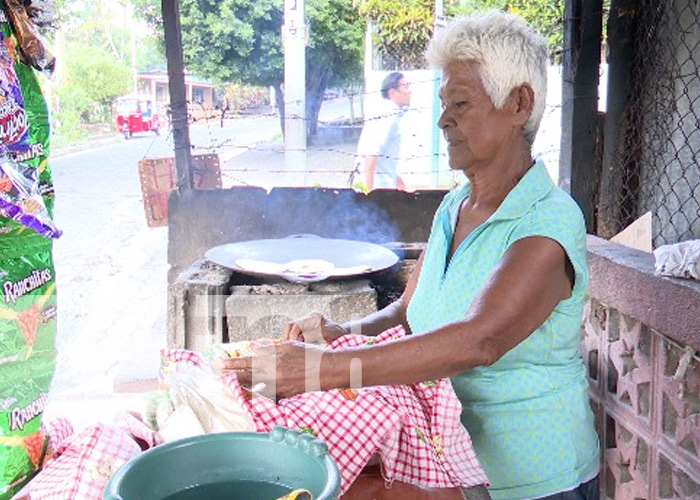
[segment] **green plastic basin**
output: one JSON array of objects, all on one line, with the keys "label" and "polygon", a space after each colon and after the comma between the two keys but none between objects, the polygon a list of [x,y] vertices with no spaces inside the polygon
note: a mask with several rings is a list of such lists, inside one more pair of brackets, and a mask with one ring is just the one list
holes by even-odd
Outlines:
[{"label": "green plastic basin", "polygon": [[295,489],[307,489],[315,500],[337,500],[340,488],[340,477],[336,466],[328,454],[326,445],[308,434],[276,427],[269,433],[225,433],[204,435],[175,441],[152,448],[123,465],[108,482],[103,493],[103,500],[274,500]]}]

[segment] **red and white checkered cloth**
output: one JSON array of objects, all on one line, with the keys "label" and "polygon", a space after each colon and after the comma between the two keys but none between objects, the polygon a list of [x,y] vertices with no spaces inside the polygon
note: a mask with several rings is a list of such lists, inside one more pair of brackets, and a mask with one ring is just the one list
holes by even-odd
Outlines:
[{"label": "red and white checkered cloth", "polygon": [[[240,387],[233,372],[225,372],[223,378],[233,397],[251,416],[259,432],[267,432],[278,425],[311,433],[326,443],[341,473],[341,494],[347,490],[371,458],[377,454],[381,461],[383,475],[387,481],[397,480],[422,487],[466,487],[489,483],[472,447],[469,435],[460,422],[461,406],[448,379],[411,385],[371,387],[353,391],[345,390],[305,393],[276,403],[257,394],[250,399],[250,393]],[[44,430],[49,436],[53,453],[30,485],[30,499],[35,500],[100,500],[106,482],[121,465],[145,449],[160,444],[160,437],[140,420],[128,413],[121,413],[112,426],[98,425],[90,427],[75,435],[68,420],[60,419],[47,423]],[[388,330],[377,337],[345,336],[329,345],[330,350],[391,341],[404,335],[402,327]],[[170,350],[163,353],[164,372],[181,363],[203,366],[209,363],[200,354],[182,350]]]},{"label": "red and white checkered cloth", "polygon": [[[233,372],[226,372],[223,376],[236,401],[249,411],[259,432],[268,432],[276,425],[311,433],[326,443],[341,475],[341,494],[346,491],[374,455],[378,454],[381,461],[384,478],[388,481],[397,480],[422,487],[467,487],[489,483],[474,451],[469,434],[460,422],[461,405],[448,378],[436,382],[408,385],[371,387],[353,391],[337,390],[307,393],[283,400],[276,404],[270,399],[256,395],[251,400],[249,392],[241,389]],[[337,349],[364,345],[368,343],[387,342],[404,336],[404,328],[398,327],[386,331],[377,337],[345,336],[330,344],[328,349]],[[199,354],[188,351],[171,350],[164,352],[165,363],[191,363],[197,365],[208,363]]]},{"label": "red and white checkered cloth", "polygon": [[142,422],[130,414],[125,413],[119,415],[112,426],[96,425],[88,427],[74,435],[70,422],[62,418],[50,422],[45,426],[53,451],[53,456],[43,466],[41,471],[30,483],[30,499],[35,500],[100,500],[106,483],[115,471],[125,462],[141,453],[142,449],[137,443],[136,438],[148,447],[159,443],[159,437]]}]

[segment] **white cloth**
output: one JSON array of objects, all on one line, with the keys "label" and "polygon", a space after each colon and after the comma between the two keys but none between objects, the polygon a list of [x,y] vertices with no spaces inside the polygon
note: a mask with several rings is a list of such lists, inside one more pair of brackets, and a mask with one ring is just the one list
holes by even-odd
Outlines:
[{"label": "white cloth", "polygon": [[376,111],[366,118],[364,127],[358,145],[357,155],[363,167],[365,156],[377,156],[374,177],[374,188],[396,189],[397,185],[398,169],[401,139],[400,130],[400,121],[403,111],[397,104],[388,99],[383,99],[378,105]]},{"label": "white cloth", "polygon": [[661,275],[700,280],[700,240],[690,240],[684,242],[662,246],[654,250],[655,262],[655,269],[656,273]]}]

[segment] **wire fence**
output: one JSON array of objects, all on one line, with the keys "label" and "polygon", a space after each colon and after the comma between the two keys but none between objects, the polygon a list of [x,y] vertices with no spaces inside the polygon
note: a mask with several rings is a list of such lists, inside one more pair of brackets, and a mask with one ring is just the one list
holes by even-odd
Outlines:
[{"label": "wire fence", "polygon": [[700,237],[700,3],[691,0],[662,2],[655,0],[641,0],[634,38],[635,56],[632,62],[631,87],[624,120],[620,128],[620,143],[611,168],[615,173],[619,187],[615,196],[602,198],[599,208],[599,226],[619,231],[649,211],[652,217],[652,243],[654,247]]},{"label": "wire fence", "polygon": [[[309,137],[308,149],[302,150],[285,145],[279,117],[274,106],[259,108],[251,112],[241,111],[234,115],[226,114],[226,121],[221,121],[220,110],[208,109],[203,118],[194,122],[191,126],[206,128],[206,133],[191,138],[193,154],[217,153],[221,159],[221,174],[224,187],[239,185],[263,186],[267,188],[288,185],[288,176],[303,180],[303,185],[334,188],[358,187],[364,177],[357,150],[360,133],[363,127],[375,120],[382,119],[375,108],[382,99],[378,86],[387,70],[377,72],[376,82],[366,90],[354,96],[354,115],[362,120],[350,121],[350,99],[344,95],[323,102],[317,137]],[[399,156],[390,158],[398,161],[399,170],[409,189],[448,189],[462,181],[461,173],[450,171],[444,140],[438,135],[439,144],[435,144],[436,116],[433,104],[434,88],[440,77],[432,71],[420,70],[402,70],[410,83],[412,94],[411,103],[401,117],[402,140]],[[553,66],[550,78],[554,99],[548,101],[534,150],[535,154],[544,159],[555,182],[558,174],[558,160],[560,145],[560,69]],[[249,130],[261,130],[268,127],[272,132],[266,141],[246,141],[241,137],[221,133],[222,123],[228,127],[232,121],[245,121]],[[285,161],[286,154],[305,152],[306,164],[296,164],[291,168]],[[287,118],[308,122],[309,117],[288,114]],[[327,108],[340,110],[335,112],[322,112]],[[166,139],[171,140],[172,134],[167,134]]]}]

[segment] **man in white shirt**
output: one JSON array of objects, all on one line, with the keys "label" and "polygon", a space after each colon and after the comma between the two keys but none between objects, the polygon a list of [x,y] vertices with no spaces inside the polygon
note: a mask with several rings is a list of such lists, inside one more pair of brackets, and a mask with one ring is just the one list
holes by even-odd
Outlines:
[{"label": "man in white shirt", "polygon": [[376,189],[396,189],[405,190],[405,185],[397,171],[400,149],[400,119],[403,113],[403,109],[410,104],[411,91],[403,75],[398,72],[392,72],[383,80],[381,88],[382,106],[378,113],[367,119],[358,144],[358,155],[364,159],[364,176],[367,192]]}]

